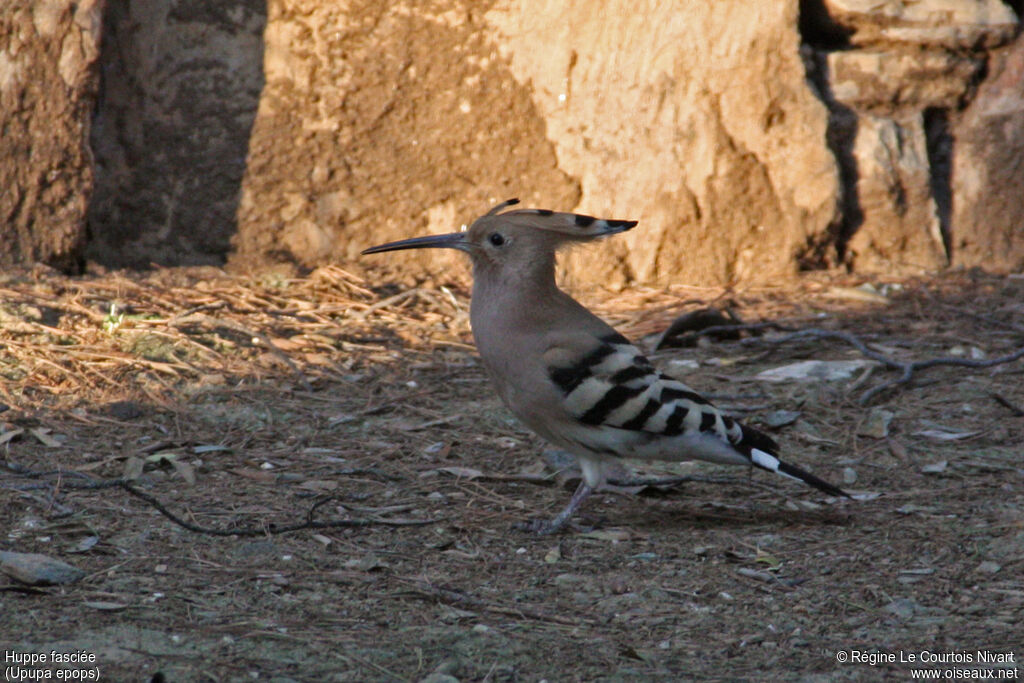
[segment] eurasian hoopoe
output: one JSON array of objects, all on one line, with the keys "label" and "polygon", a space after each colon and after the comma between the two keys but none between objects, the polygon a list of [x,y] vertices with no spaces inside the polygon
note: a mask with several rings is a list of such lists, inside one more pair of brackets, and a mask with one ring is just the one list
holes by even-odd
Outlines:
[{"label": "eurasian hoopoe", "polygon": [[577,456],[584,478],[565,509],[549,522],[534,522],[530,527],[539,533],[552,533],[565,525],[586,497],[605,482],[608,466],[616,457],[676,461],[698,459],[712,462],[754,466],[800,480],[833,496],[848,496],[841,489],[776,457],[778,446],[772,438],[725,415],[691,388],[657,370],[628,340],[557,287],[555,280],[555,251],[561,246],[627,231],[636,225],[636,221],[596,219],[590,216],[533,209],[502,211],[519,201],[512,198],[489,211],[463,232],[402,240],[366,249],[363,254],[414,248],[454,248],[468,253],[473,263],[473,285],[470,320],[478,351],[501,399],[523,423],[551,443]]}]

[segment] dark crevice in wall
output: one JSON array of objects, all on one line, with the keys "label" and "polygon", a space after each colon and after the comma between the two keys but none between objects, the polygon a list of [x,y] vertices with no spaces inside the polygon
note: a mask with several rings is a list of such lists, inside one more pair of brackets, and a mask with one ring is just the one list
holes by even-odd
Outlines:
[{"label": "dark crevice in wall", "polygon": [[803,43],[818,49],[833,51],[849,48],[852,30],[842,26],[833,21],[824,4],[823,0],[799,0],[799,22],[798,27]]},{"label": "dark crevice in wall", "polygon": [[[864,218],[858,191],[859,174],[854,153],[854,145],[858,130],[858,118],[854,111],[836,100],[831,89],[826,58],[828,51],[815,47],[806,41],[801,50],[808,80],[814,92],[830,111],[826,132],[826,143],[836,160],[839,175],[840,193],[837,219],[827,228],[825,239],[809,245],[805,253],[800,258],[801,269],[821,268],[830,266],[829,251],[834,254],[833,258],[839,263],[846,262],[846,246],[852,236],[863,223]],[[801,29],[805,26],[803,7],[821,3],[801,2]],[[811,24],[814,30],[822,24],[818,21]],[[819,39],[821,34],[815,34],[815,39]]]},{"label": "dark crevice in wall", "polygon": [[931,193],[936,206],[944,249],[948,260],[952,260],[952,155],[954,141],[950,126],[948,109],[928,108],[923,112],[923,122],[926,139],[926,146],[929,165],[929,181]]}]

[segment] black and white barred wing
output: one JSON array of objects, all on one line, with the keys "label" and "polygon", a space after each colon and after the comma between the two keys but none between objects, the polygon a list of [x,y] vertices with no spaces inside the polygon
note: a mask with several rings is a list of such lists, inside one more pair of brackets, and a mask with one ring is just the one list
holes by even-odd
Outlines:
[{"label": "black and white barred wing", "polygon": [[562,393],[564,410],[584,427],[608,427],[666,437],[673,437],[689,434],[705,434],[730,443],[742,441],[743,429],[737,422],[724,415],[698,393],[682,383],[658,372],[646,357],[624,337],[614,332],[600,338],[582,334],[561,336],[553,340],[544,357],[549,377]]},{"label": "black and white barred wing", "polygon": [[565,430],[572,441],[595,454],[662,459],[700,459],[731,464],[750,464],[800,480],[834,495],[844,495],[836,487],[776,457],[778,446],[770,437],[725,415],[702,396],[681,382],[659,372],[642,353],[623,336],[613,332],[600,337],[583,334],[567,334],[553,338],[544,355],[548,376],[561,394],[563,410],[575,424]]}]

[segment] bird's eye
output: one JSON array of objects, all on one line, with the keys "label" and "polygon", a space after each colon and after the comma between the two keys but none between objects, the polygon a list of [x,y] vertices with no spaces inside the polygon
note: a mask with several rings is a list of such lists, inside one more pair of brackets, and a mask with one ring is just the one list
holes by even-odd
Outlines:
[{"label": "bird's eye", "polygon": [[499,247],[505,244],[506,240],[500,233],[495,232],[490,234],[488,238],[489,242],[495,247]]}]

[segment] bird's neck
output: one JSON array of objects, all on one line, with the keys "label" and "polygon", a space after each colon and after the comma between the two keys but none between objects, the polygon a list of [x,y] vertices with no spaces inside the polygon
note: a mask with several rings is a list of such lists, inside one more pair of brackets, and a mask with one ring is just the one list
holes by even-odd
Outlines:
[{"label": "bird's neck", "polygon": [[484,265],[475,267],[471,312],[474,329],[483,325],[494,331],[522,329],[523,322],[530,321],[533,325],[541,324],[546,313],[556,314],[561,304],[569,297],[556,286],[554,260],[553,256],[549,258],[538,258],[520,268],[498,269]]}]

